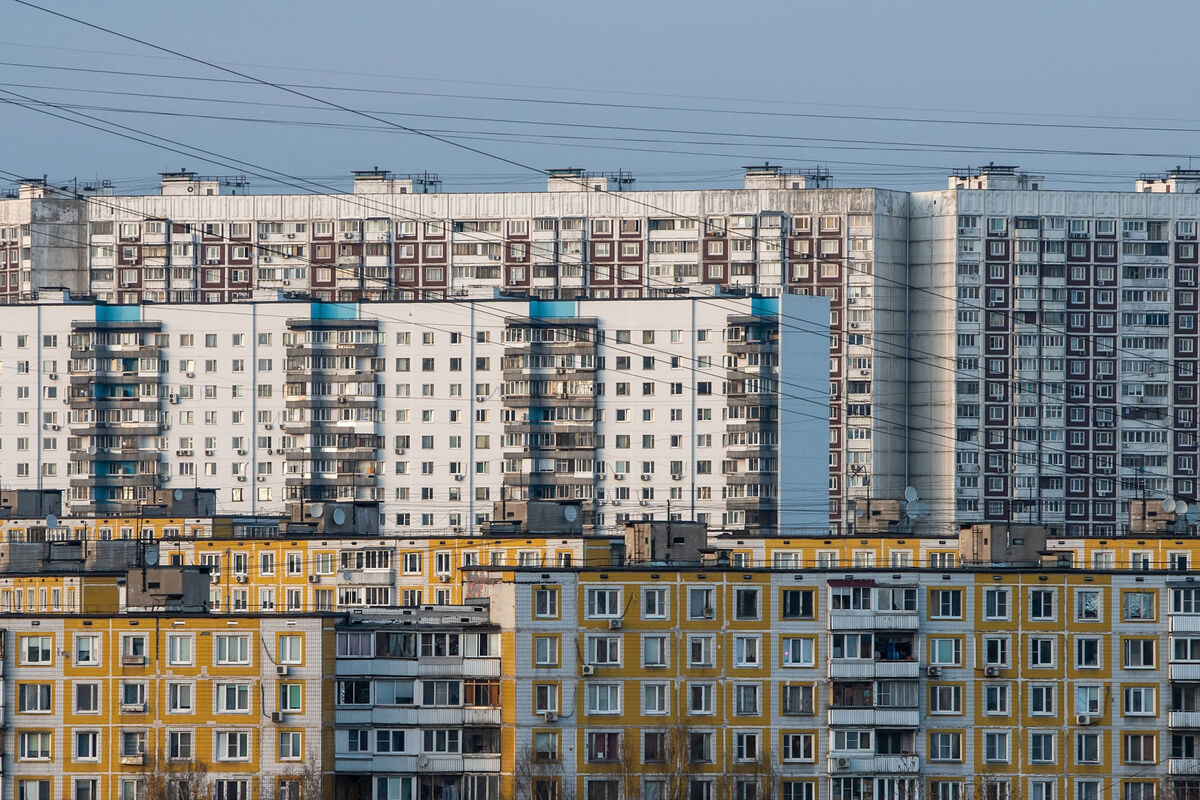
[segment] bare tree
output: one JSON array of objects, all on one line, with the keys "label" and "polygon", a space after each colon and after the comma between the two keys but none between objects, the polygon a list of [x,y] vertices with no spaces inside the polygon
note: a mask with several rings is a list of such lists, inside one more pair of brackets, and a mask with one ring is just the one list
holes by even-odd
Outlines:
[{"label": "bare tree", "polygon": [[320,756],[317,750],[309,748],[305,760],[294,769],[280,774],[261,777],[260,800],[321,800],[329,794],[325,790],[325,778]]},{"label": "bare tree", "polygon": [[513,776],[513,795],[516,800],[571,800],[574,795],[573,788],[565,779],[565,772],[560,752],[555,759],[540,757],[532,742],[523,746],[518,752],[515,760]]},{"label": "bare tree", "polygon": [[207,796],[210,780],[210,766],[200,758],[184,759],[170,759],[159,749],[145,755],[140,773],[145,789],[145,800],[199,800]]}]

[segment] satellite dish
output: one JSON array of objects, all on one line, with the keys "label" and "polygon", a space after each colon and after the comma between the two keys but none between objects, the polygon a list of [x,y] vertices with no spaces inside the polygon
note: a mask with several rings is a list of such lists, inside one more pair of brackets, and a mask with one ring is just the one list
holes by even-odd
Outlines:
[{"label": "satellite dish", "polygon": [[917,490],[911,486],[907,486],[904,491],[904,498],[910,503],[917,501],[919,496]]},{"label": "satellite dish", "polygon": [[183,493],[182,489],[175,489],[173,496],[176,501],[181,501],[183,498]]},{"label": "satellite dish", "polygon": [[909,503],[907,507],[906,512],[910,519],[922,519],[928,516],[929,512],[928,505],[922,501],[916,500]]},{"label": "satellite dish", "polygon": [[158,564],[159,560],[159,553],[157,547],[152,548],[148,547],[145,551],[144,558],[145,563],[149,566],[154,566]]},{"label": "satellite dish", "polygon": [[310,506],[309,515],[313,518],[320,518],[324,512],[324,504],[320,503],[314,503]]},{"label": "satellite dish", "polygon": [[579,514],[578,510],[575,506],[569,505],[564,508],[564,518],[567,523],[574,523],[578,518]]},{"label": "satellite dish", "polygon": [[1185,525],[1190,527],[1191,525],[1195,524],[1200,517],[1200,508],[1192,506],[1184,513],[1183,513],[1181,517]]},{"label": "satellite dish", "polygon": [[865,515],[865,511],[863,507],[862,507],[856,503],[854,507],[854,512],[856,517],[861,517]]},{"label": "satellite dish", "polygon": [[96,448],[93,446],[88,446],[87,451],[88,455],[95,455],[96,453]]},{"label": "satellite dish", "polygon": [[343,525],[346,519],[346,514],[344,508],[336,507],[332,513],[332,517],[334,524],[338,526]]},{"label": "satellite dish", "polygon": [[1188,514],[1190,507],[1186,501],[1182,500],[1177,500],[1174,504],[1174,510],[1177,515],[1184,516]]},{"label": "satellite dish", "polygon": [[51,529],[57,528],[59,520],[55,514],[49,514],[46,518],[45,524],[46,528]]},{"label": "satellite dish", "polygon": [[1162,510],[1167,513],[1171,513],[1175,511],[1177,506],[1175,498],[1167,497],[1162,502]]}]

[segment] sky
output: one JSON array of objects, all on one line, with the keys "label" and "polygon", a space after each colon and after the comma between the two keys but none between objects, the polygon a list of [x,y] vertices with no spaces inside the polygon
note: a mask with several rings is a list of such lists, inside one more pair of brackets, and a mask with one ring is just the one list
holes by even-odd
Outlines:
[{"label": "sky", "polygon": [[[1190,0],[1062,2],[874,2],[612,0],[604,3],[509,0],[493,3],[278,0],[181,2],[31,0],[40,5],[145,42],[135,42],[7,0],[0,0],[0,189],[15,176],[47,176],[55,185],[109,179],[120,192],[155,191],[158,172],[186,168],[207,175],[245,175],[255,192],[347,190],[352,170],[379,167],[400,174],[436,172],[446,191],[522,191],[545,185],[540,169],[566,167],[632,172],[637,189],[738,186],[744,165],[768,162],[795,169],[827,168],[833,185],[915,189],[943,188],[947,170],[995,162],[1047,176],[1046,188],[1130,189],[1137,175],[1200,164],[1200,82],[1195,80],[1194,37],[1200,6]],[[155,44],[240,72],[245,78],[150,47]]]}]

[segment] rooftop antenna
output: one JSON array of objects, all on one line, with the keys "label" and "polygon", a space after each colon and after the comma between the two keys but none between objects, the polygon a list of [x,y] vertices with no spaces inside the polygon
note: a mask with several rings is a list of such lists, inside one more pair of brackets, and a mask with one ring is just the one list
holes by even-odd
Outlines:
[{"label": "rooftop antenna", "polygon": [[417,185],[421,187],[422,193],[429,193],[431,189],[435,192],[439,190],[442,183],[437,173],[423,172],[409,175],[408,177]]}]

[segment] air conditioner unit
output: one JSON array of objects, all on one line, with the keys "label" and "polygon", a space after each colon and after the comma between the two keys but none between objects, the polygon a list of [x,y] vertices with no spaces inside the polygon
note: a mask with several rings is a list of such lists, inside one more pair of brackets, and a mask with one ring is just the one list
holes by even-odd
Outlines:
[{"label": "air conditioner unit", "polygon": [[984,673],[986,677],[998,677],[1000,672],[999,667],[995,666],[989,666],[985,668]]},{"label": "air conditioner unit", "polygon": [[313,583],[317,583],[319,580],[319,576],[315,574],[308,574],[308,582]]},{"label": "air conditioner unit", "polygon": [[248,452],[244,449],[239,449],[236,451],[238,455],[246,455]]},{"label": "air conditioner unit", "polygon": [[614,473],[613,476],[614,480],[616,480],[620,481],[624,480],[624,474],[622,473]]},{"label": "air conditioner unit", "polygon": [[706,607],[702,609],[701,618],[712,619],[714,616],[714,611],[712,607]]},{"label": "air conditioner unit", "polygon": [[452,529],[454,533],[462,533],[465,531],[464,530],[463,526],[456,526]]},{"label": "air conditioner unit", "polygon": [[50,373],[47,377],[51,380],[56,380],[58,379],[58,375],[54,373]]},{"label": "air conditioner unit", "polygon": [[449,583],[452,577],[448,574],[444,573],[437,576],[439,582],[444,583]]},{"label": "air conditioner unit", "polygon": [[172,394],[168,396],[169,403],[174,404],[180,404],[180,395],[176,394]]},{"label": "air conditioner unit", "polygon": [[648,506],[649,502],[646,500],[641,500],[639,504],[642,506]]},{"label": "air conditioner unit", "polygon": [[609,619],[608,626],[610,630],[622,630],[622,621],[619,617],[615,619]]},{"label": "air conditioner unit", "polygon": [[264,475],[258,475],[257,478],[258,482],[265,482],[266,480],[266,476]]},{"label": "air conditioner unit", "polygon": [[474,400],[478,403],[482,403],[486,401],[486,396],[481,395],[477,395]]},{"label": "air conditioner unit", "polygon": [[552,711],[545,711],[543,718],[545,723],[553,723],[557,721],[558,717],[557,713]]},{"label": "air conditioner unit", "polygon": [[236,582],[240,584],[248,583],[248,576],[244,574],[239,574],[235,576]]},{"label": "air conditioner unit", "polygon": [[395,448],[394,451],[396,455],[404,455],[405,453],[405,449],[403,448]]},{"label": "air conditioner unit", "polygon": [[641,477],[641,480],[645,481],[649,481],[652,479],[652,475],[649,473],[642,473],[640,477]]},{"label": "air conditioner unit", "polygon": [[845,770],[849,769],[850,765],[850,758],[835,758],[835,769],[840,770]]},{"label": "air conditioner unit", "polygon": [[215,450],[207,449],[209,450],[205,450],[205,455],[208,456],[214,456],[215,454]]},{"label": "air conditioner unit", "polygon": [[927,667],[927,675],[930,677],[941,677],[941,667],[932,665]]},{"label": "air conditioner unit", "polygon": [[1093,722],[1093,718],[1091,715],[1083,714],[1077,714],[1075,719],[1076,724],[1080,726],[1090,726]]},{"label": "air conditioner unit", "polygon": [[285,715],[282,711],[275,711],[271,713],[271,722],[278,724],[283,723]]},{"label": "air conditioner unit", "polygon": [[455,474],[454,479],[457,481],[463,481],[465,477],[463,474]]},{"label": "air conditioner unit", "polygon": [[673,481],[678,481],[682,480],[682,474],[677,473],[673,473],[671,477]]},{"label": "air conditioner unit", "polygon": [[584,664],[581,669],[581,674],[586,677],[587,676],[592,676],[594,673],[594,667],[589,664]]},{"label": "air conditioner unit", "polygon": [[847,303],[850,304],[854,304],[857,302],[857,298],[853,297],[849,297],[848,299],[847,297]]},{"label": "air conditioner unit", "polygon": [[273,425],[269,423],[268,423],[263,426],[267,430],[271,430],[273,429]]},{"label": "air conditioner unit", "polygon": [[286,665],[276,665],[276,675],[279,677],[284,677],[288,676],[289,672],[289,667]]}]

